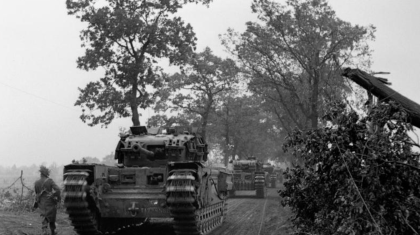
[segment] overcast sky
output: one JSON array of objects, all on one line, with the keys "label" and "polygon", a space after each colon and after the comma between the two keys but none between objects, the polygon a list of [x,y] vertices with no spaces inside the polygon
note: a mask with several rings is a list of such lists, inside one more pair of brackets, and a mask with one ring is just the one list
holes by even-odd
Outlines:
[{"label": "overcast sky", "polygon": [[[66,14],[65,0],[11,0],[0,2],[0,164],[7,166],[17,166],[46,163],[68,164],[73,159],[89,156],[101,159],[115,150],[120,126],[127,128],[132,124],[129,118],[116,120],[106,129],[99,127],[89,127],[79,119],[80,107],[73,106],[79,94],[78,87],[84,87],[86,83],[102,76],[100,72],[88,72],[77,69],[75,60],[85,52],[80,46],[79,32],[84,26],[74,17]],[[418,80],[417,70],[420,65],[420,14],[420,1],[416,0],[397,1],[393,0],[334,0],[330,3],[340,19],[364,26],[371,24],[377,27],[376,40],[369,45],[374,49],[372,70],[391,72],[386,76],[392,83],[392,88],[420,104],[420,84]],[[198,52],[208,45],[218,56],[225,56],[218,35],[225,33],[230,26],[240,32],[245,31],[245,22],[255,20],[256,16],[251,13],[250,6],[252,0],[216,0],[207,8],[193,4],[182,10],[181,15],[185,21],[191,23],[198,37]],[[144,111],[142,125],[150,114]]]}]

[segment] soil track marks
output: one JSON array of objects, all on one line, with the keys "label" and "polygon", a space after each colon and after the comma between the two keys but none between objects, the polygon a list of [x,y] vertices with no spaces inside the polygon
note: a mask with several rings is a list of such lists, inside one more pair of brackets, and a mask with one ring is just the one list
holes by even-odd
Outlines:
[{"label": "soil track marks", "polygon": [[287,208],[283,208],[280,204],[280,198],[277,192],[277,189],[269,188],[267,191],[267,197],[263,199],[261,198],[244,198],[243,196],[240,198],[233,198],[228,200],[228,218],[222,225],[214,230],[210,235],[268,235],[289,234],[291,231],[288,225],[289,224],[288,219],[290,212]]}]

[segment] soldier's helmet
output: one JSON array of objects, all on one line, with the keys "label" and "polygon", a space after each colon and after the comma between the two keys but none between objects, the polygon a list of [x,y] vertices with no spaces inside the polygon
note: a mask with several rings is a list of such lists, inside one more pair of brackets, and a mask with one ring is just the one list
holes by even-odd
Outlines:
[{"label": "soldier's helmet", "polygon": [[41,174],[47,177],[50,175],[50,170],[46,167],[42,165],[41,164],[39,171]]}]

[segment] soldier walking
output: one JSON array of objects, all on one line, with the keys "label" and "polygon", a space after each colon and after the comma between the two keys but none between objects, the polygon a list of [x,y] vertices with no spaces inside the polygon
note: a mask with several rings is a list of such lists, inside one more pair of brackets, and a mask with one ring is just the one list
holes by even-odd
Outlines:
[{"label": "soldier walking", "polygon": [[39,172],[40,170],[40,179],[35,182],[36,203],[35,203],[34,207],[38,207],[40,210],[40,214],[43,219],[42,224],[42,231],[43,235],[48,234],[48,225],[51,231],[51,235],[56,235],[56,230],[55,232],[56,227],[55,225],[57,209],[57,205],[61,200],[60,192],[60,188],[56,184],[50,177],[49,179],[50,171],[46,166],[41,166]]}]

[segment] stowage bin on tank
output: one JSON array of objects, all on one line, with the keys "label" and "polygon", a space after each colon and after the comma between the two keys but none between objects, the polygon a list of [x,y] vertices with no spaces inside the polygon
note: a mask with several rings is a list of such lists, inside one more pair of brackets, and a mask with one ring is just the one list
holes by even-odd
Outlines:
[{"label": "stowage bin on tank", "polygon": [[148,128],[141,126],[131,128],[130,134],[122,135],[117,147],[115,157],[118,161],[118,166],[108,166],[96,164],[76,163],[65,166],[64,171],[64,193],[65,206],[74,227],[78,234],[100,234],[117,231],[128,226],[140,225],[148,218],[158,217],[163,218],[174,218],[174,229],[177,234],[205,234],[221,224],[226,217],[226,194],[232,187],[232,174],[224,168],[213,168],[205,167],[204,163],[207,159],[207,145],[201,137],[192,129],[180,128]]}]

